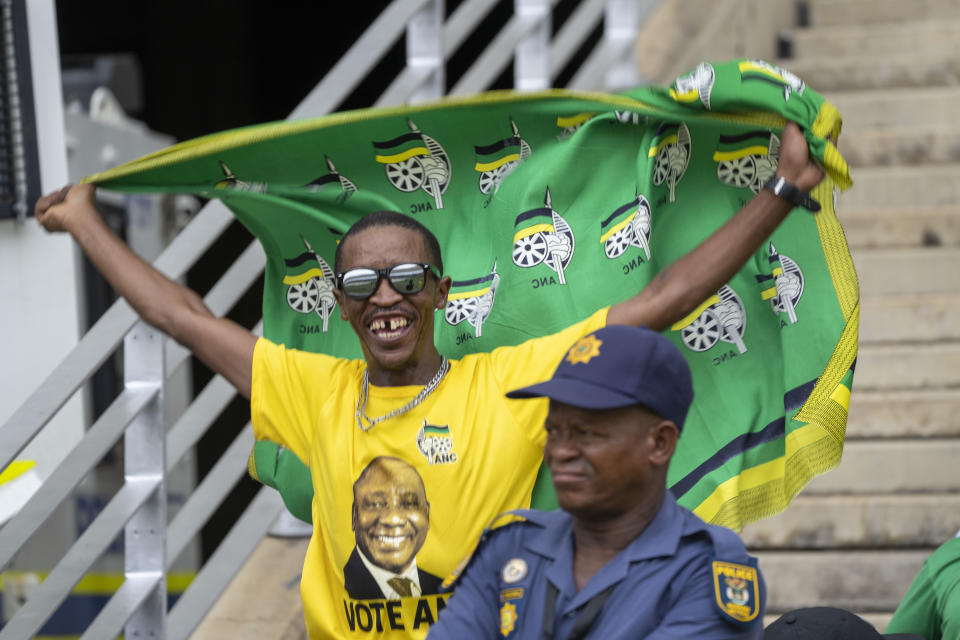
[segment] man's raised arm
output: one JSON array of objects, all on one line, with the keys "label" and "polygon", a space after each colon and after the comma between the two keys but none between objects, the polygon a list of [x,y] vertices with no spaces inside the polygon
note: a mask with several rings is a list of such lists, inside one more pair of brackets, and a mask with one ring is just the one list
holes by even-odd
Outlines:
[{"label": "man's raised arm", "polygon": [[49,231],[65,231],[70,233],[104,277],[144,320],[188,348],[207,365],[230,381],[244,397],[250,398],[252,360],[256,337],[243,327],[227,319],[215,317],[196,293],[165,276],[130,250],[107,226],[96,209],[93,185],[79,184],[42,197],[36,202],[35,211],[38,222]]},{"label": "man's raised arm", "polygon": [[[637,295],[610,308],[607,324],[643,325],[661,331],[684,317],[708,297],[713,294],[737,272],[786,217],[795,206],[765,189],[755,196],[726,223],[694,249],[665,268]],[[810,156],[808,146],[798,126],[791,122],[785,126],[782,133],[777,175],[807,193],[823,179],[824,171]]]}]

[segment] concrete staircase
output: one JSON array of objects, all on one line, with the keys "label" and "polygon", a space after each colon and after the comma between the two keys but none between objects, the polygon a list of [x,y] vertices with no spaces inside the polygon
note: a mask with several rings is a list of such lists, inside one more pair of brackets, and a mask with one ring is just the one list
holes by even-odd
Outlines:
[{"label": "concrete staircase", "polygon": [[781,612],[802,606],[829,605],[855,610],[882,630],[926,556],[960,529],[960,126],[956,117],[960,91],[960,0],[809,0],[809,26],[792,31],[792,58],[779,61],[832,101],[845,117],[840,148],[852,166],[855,186],[840,197],[838,207],[862,285],[860,349],[844,454],[838,468],[812,482],[785,513],[747,527],[743,537],[760,558],[768,583],[770,620]]}]

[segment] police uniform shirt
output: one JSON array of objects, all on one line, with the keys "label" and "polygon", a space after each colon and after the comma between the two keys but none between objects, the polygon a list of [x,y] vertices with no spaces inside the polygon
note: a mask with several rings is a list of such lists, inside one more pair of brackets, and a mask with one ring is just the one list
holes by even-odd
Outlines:
[{"label": "police uniform shirt", "polygon": [[[313,532],[304,561],[301,588],[307,632],[311,638],[424,638],[448,596],[439,593],[439,579],[425,584],[423,575],[448,576],[471,550],[487,524],[503,511],[529,507],[546,437],[543,425],[548,407],[547,400],[512,400],[504,397],[507,391],[547,379],[578,338],[605,325],[607,309],[601,309],[585,320],[555,334],[451,361],[451,368],[436,390],[411,410],[364,431],[357,427],[356,414],[365,362],[291,350],[261,338],[255,346],[252,379],[251,414],[255,436],[286,446],[310,468],[314,494],[312,506]],[[420,593],[398,598],[382,596],[381,589],[352,595],[345,586],[367,570],[361,561],[350,562],[360,536],[366,536],[367,547],[395,543],[398,551],[406,545],[420,572]],[[379,528],[362,523],[363,515],[353,516],[354,484],[366,470],[385,458],[405,467],[407,480],[418,475],[424,495],[412,498],[418,504],[398,504],[392,513],[384,506]],[[382,416],[410,402],[423,386],[381,387],[370,385],[366,415]],[[396,495],[400,476],[385,481],[381,474],[380,496]],[[408,531],[424,536],[420,549],[406,542]],[[367,553],[367,560],[377,564],[377,558]]]},{"label": "police uniform shirt", "polygon": [[609,595],[584,637],[609,639],[704,640],[761,638],[765,589],[754,558],[749,556],[739,537],[729,529],[708,525],[682,506],[667,492],[659,512],[640,536],[592,577],[579,593],[573,578],[574,543],[571,516],[564,512],[521,512],[526,518],[486,533],[456,584],[453,596],[429,635],[429,640],[476,638],[542,638],[548,582],[556,589],[554,638],[567,639],[579,615],[591,599],[610,589]]}]

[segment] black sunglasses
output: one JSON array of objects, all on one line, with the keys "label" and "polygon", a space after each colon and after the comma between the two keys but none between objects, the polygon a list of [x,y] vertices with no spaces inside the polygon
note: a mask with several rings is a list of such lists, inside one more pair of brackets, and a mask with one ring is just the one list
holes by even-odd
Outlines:
[{"label": "black sunglasses", "polygon": [[356,299],[365,299],[373,295],[378,288],[382,278],[386,277],[392,288],[399,293],[406,295],[411,295],[422,291],[425,286],[427,272],[432,271],[436,277],[440,277],[437,268],[430,264],[422,263],[403,263],[380,269],[362,267],[351,269],[336,275],[338,288],[347,296]]}]

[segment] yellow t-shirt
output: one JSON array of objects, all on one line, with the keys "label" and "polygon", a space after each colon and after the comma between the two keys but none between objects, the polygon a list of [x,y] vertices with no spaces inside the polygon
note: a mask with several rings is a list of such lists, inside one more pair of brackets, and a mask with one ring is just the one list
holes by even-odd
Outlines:
[{"label": "yellow t-shirt", "polygon": [[[405,414],[381,422],[365,432],[358,428],[355,416],[365,362],[290,350],[261,338],[254,351],[251,410],[256,438],[273,440],[290,449],[310,467],[313,485],[313,533],[303,565],[301,592],[309,637],[423,638],[445,599],[436,593],[440,583],[472,549],[484,528],[499,514],[511,509],[528,507],[542,455],[547,400],[508,400],[504,395],[507,391],[548,379],[576,338],[605,325],[607,309],[601,309],[585,320],[558,333],[454,361],[444,380],[423,402]],[[366,413],[371,418],[389,413],[413,399],[422,386],[370,387]],[[354,507],[354,482],[358,498]]]}]

